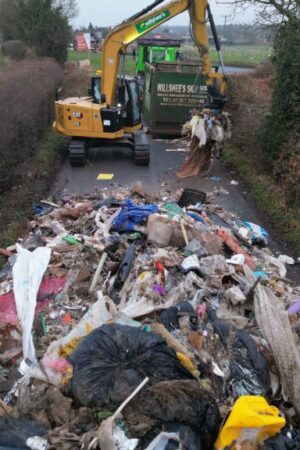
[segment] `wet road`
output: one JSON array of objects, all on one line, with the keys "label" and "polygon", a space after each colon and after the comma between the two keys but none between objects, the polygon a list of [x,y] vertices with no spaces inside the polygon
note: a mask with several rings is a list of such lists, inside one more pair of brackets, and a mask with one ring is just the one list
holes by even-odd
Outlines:
[{"label": "wet road", "polygon": [[234,73],[245,73],[254,71],[254,68],[252,67],[247,67],[231,66],[227,66],[225,67],[225,71],[227,74]]},{"label": "wet road", "polygon": [[[151,162],[149,167],[140,167],[133,164],[131,152],[123,148],[115,149],[110,148],[89,152],[89,163],[83,168],[72,168],[66,160],[58,175],[53,189],[53,193],[87,194],[96,189],[113,188],[119,186],[133,185],[137,182],[141,182],[146,191],[153,195],[158,194],[165,182],[164,188],[174,191],[182,187],[190,187],[202,190],[208,193],[220,188],[228,192],[217,195],[215,202],[226,209],[238,215],[241,219],[246,220],[262,225],[270,232],[271,238],[270,245],[275,253],[291,253],[291,251],[275,229],[271,229],[270,220],[263,211],[258,208],[242,183],[237,184],[230,184],[234,180],[238,180],[237,175],[224,167],[222,161],[216,161],[207,177],[194,177],[179,181],[175,173],[184,161],[186,154],[167,150],[185,147],[179,141],[169,140],[153,140],[149,137],[151,148]],[[97,180],[98,174],[113,174],[113,180]]]}]

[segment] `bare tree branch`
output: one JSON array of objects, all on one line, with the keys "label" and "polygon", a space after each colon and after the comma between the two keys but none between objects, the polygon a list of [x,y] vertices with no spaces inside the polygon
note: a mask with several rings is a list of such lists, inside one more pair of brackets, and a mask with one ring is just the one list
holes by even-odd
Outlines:
[{"label": "bare tree branch", "polygon": [[279,23],[283,21],[290,21],[292,22],[300,20],[300,0],[226,0],[222,1],[218,2],[222,4],[232,5],[234,13],[236,14],[237,10],[244,10],[250,7],[256,7],[257,11],[257,17],[268,23],[272,22],[274,24]]},{"label": "bare tree branch", "polygon": [[63,13],[69,20],[74,18],[78,15],[79,11],[78,7],[77,0],[54,0],[54,2],[55,6],[60,7]]}]

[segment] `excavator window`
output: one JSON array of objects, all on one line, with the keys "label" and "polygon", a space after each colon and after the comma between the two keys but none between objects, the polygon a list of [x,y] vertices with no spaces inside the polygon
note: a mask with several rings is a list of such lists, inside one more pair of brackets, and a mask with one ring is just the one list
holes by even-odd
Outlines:
[{"label": "excavator window", "polygon": [[100,83],[95,83],[94,86],[94,90],[93,95],[94,99],[97,103],[101,103],[101,96]]},{"label": "excavator window", "polygon": [[126,117],[127,115],[126,124],[128,126],[134,126],[141,123],[141,111],[140,98],[138,86],[137,81],[134,79],[130,80],[127,80],[127,91],[128,97],[126,103]]}]

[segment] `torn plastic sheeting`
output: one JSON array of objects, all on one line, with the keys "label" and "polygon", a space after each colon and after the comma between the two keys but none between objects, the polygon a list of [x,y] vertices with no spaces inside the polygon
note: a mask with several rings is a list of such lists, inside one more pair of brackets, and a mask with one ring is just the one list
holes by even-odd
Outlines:
[{"label": "torn plastic sheeting", "polygon": [[295,343],[291,326],[289,320],[287,312],[280,308],[278,304],[278,300],[275,296],[272,290],[259,284],[255,291],[255,314],[258,325],[269,345],[272,351],[280,375],[280,379],[283,391],[284,398],[291,401],[300,419],[300,357]]},{"label": "torn plastic sheeting", "polygon": [[[66,282],[66,278],[48,278],[44,277],[39,289],[37,296],[37,302],[35,310],[35,314],[38,314],[45,309],[48,304],[64,287]],[[10,291],[10,293],[0,296],[0,323],[15,325],[19,324],[18,323],[18,317],[17,313],[15,300],[14,293]]]},{"label": "torn plastic sheeting", "polygon": [[23,356],[25,363],[37,364],[32,335],[32,328],[33,324],[38,292],[44,274],[48,266],[51,255],[51,250],[47,248],[37,248],[34,252],[30,252],[17,244],[17,260],[13,268],[13,285],[16,307],[19,320],[22,327],[22,338]]},{"label": "torn plastic sheeting", "polygon": [[150,302],[145,298],[142,298],[142,299],[127,305],[122,309],[122,313],[126,315],[128,317],[133,319],[136,318],[148,315],[156,311],[160,311],[166,309],[174,304],[176,302],[170,301],[166,303],[157,304]]},{"label": "torn plastic sheeting", "polygon": [[137,205],[133,203],[129,198],[123,204],[122,209],[118,216],[114,219],[113,225],[114,229],[120,232],[131,231],[135,229],[135,226],[141,224],[143,220],[147,219],[149,215],[156,213],[158,211],[158,207],[154,204],[144,205]]},{"label": "torn plastic sheeting", "polygon": [[228,354],[229,367],[230,371],[229,375],[225,381],[223,388],[226,395],[230,397],[234,396],[236,398],[242,395],[268,395],[270,391],[271,386],[268,363],[262,354],[258,350],[255,342],[251,336],[244,330],[239,330],[229,325],[217,317],[216,312],[210,308],[208,310],[208,321],[212,323],[215,333],[219,335],[220,340]]},{"label": "torn plastic sheeting", "polygon": [[216,277],[219,283],[221,282],[221,278],[226,275],[235,275],[235,269],[227,263],[224,256],[220,255],[213,255],[211,256],[203,257],[200,261],[200,269],[202,276],[207,277]]},{"label": "torn plastic sheeting", "polygon": [[160,336],[132,327],[114,324],[101,326],[80,342],[78,347],[71,355],[69,359],[73,366],[73,376],[69,385],[69,392],[76,400],[84,406],[93,407],[99,407],[118,404],[128,397],[134,388],[139,385],[144,378],[148,377],[154,381],[173,379],[193,379],[192,375],[178,360],[175,352],[167,346],[164,340]]},{"label": "torn plastic sheeting", "polygon": [[155,438],[145,450],[165,450],[170,441],[177,442],[175,443],[180,443],[179,433],[172,433],[162,432]]},{"label": "torn plastic sheeting", "polygon": [[[122,310],[123,314],[130,318],[134,318],[141,317],[156,311],[164,310],[179,303],[183,298],[187,298],[187,296],[194,297],[197,287],[202,289],[205,282],[193,272],[189,272],[184,278],[182,282],[170,289],[165,297],[163,302],[157,303],[159,302],[150,301],[133,287],[134,295],[129,300],[126,305]],[[152,284],[151,286],[151,292],[152,290]]]}]

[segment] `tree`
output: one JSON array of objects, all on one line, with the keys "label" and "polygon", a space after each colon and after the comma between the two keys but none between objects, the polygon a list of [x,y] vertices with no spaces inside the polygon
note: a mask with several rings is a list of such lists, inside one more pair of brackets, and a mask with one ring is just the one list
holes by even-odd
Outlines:
[{"label": "tree", "polygon": [[53,57],[58,61],[62,63],[66,61],[67,55],[67,48],[72,39],[71,27],[69,25],[68,19],[62,5],[52,0],[1,0],[0,7],[0,28],[3,36],[3,40],[20,40],[35,50],[38,56],[48,56]]},{"label": "tree", "polygon": [[54,0],[54,5],[60,8],[64,16],[68,18],[69,20],[75,18],[78,14],[79,10],[78,7],[77,0]]},{"label": "tree", "polygon": [[241,9],[251,8],[255,7],[257,11],[257,17],[259,21],[265,23],[274,25],[279,24],[286,21],[293,22],[299,22],[300,18],[300,4],[299,0],[224,0],[219,3],[233,5],[236,13]]},{"label": "tree", "polygon": [[232,0],[231,4],[238,8],[240,7],[257,6],[258,20],[266,24],[271,24],[274,30],[273,39],[273,55],[272,60],[276,76],[272,97],[270,113],[262,125],[261,152],[268,174],[272,173],[276,181],[286,187],[288,205],[292,208],[299,210],[300,194],[300,185],[299,181],[300,171],[300,76],[300,4],[299,0]]},{"label": "tree", "polygon": [[92,23],[90,21],[88,28],[88,32],[93,33],[95,32],[95,29]]}]

